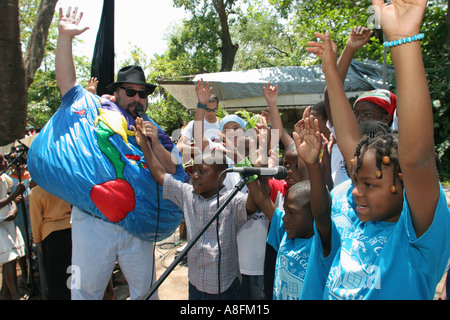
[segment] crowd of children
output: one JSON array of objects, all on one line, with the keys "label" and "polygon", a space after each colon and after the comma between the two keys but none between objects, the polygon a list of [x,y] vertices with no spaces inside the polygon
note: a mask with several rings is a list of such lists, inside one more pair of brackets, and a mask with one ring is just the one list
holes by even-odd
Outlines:
[{"label": "crowd of children", "polygon": [[[450,212],[444,192],[438,178],[438,166],[434,145],[433,115],[418,36],[427,0],[385,2],[380,0],[372,0],[373,5],[377,6],[382,29],[389,41],[384,44],[390,48],[396,75],[397,95],[385,90],[374,90],[364,94],[351,106],[342,86],[353,54],[368,41],[372,33],[368,28],[354,28],[339,59],[329,32],[315,34],[320,41],[310,42],[307,50],[321,58],[326,84],[325,101],[305,110],[303,117],[295,126],[291,136],[283,127],[277,105],[278,87],[267,84],[262,90],[268,105],[268,117],[260,116],[258,125],[248,130],[245,121],[236,115],[227,116],[220,121],[218,134],[222,142],[212,141],[204,136],[204,117],[214,89],[202,80],[195,85],[198,100],[193,127],[194,145],[201,146],[194,160],[189,182],[178,181],[171,176],[155,154],[151,141],[152,135],[141,118],[136,118],[135,135],[149,169],[156,182],[163,187],[163,198],[171,201],[183,209],[188,241],[193,239],[224,201],[230,201],[215,221],[201,236],[188,253],[189,300],[228,299],[308,300],[333,299],[433,299],[437,285],[448,270],[450,259]],[[224,171],[231,167],[273,167],[278,165],[279,157],[274,147],[280,140],[285,147],[282,163],[288,175],[282,180],[261,176],[250,176]],[[17,298],[17,288],[9,285],[12,274],[7,262],[3,267],[4,273],[2,290],[8,286],[11,297]],[[13,196],[6,196],[6,184],[1,177],[1,207],[7,206]],[[15,244],[14,259],[25,255],[20,236]],[[61,230],[70,230],[68,219],[70,208],[66,208]],[[235,186],[243,179],[247,184],[229,200]],[[18,210],[13,207],[1,210],[10,218]],[[10,227],[9,234],[16,234],[16,230]],[[49,280],[62,281],[49,276]]]},{"label": "crowd of children", "polygon": [[[387,4],[382,1],[372,1],[380,10],[380,19],[383,30],[389,40],[385,45],[390,47],[397,80],[397,96],[386,90],[375,90],[362,95],[351,107],[343,87],[345,75],[354,52],[368,41],[372,31],[361,27],[353,29],[346,47],[338,61],[335,47],[329,33],[315,33],[321,41],[309,43],[308,51],[322,58],[322,67],[326,81],[326,104],[329,131],[324,131],[323,118],[309,108],[291,136],[284,132],[276,105],[277,87],[268,85],[262,89],[268,103],[272,131],[278,129],[279,137],[287,147],[286,151],[296,150],[294,163],[297,174],[292,184],[281,183],[271,179],[251,177],[247,183],[248,193],[239,200],[242,210],[234,213],[240,220],[260,209],[269,220],[267,244],[278,252],[275,261],[266,251],[265,262],[274,268],[263,275],[273,280],[263,292],[264,296],[279,299],[433,299],[436,287],[448,268],[449,261],[450,217],[445,195],[438,179],[438,166],[434,149],[432,108],[417,36],[427,1],[393,1]],[[179,192],[180,204],[189,195],[198,194],[198,179],[211,169],[217,178],[210,184],[209,195],[214,204],[221,169],[208,164],[211,158],[237,166],[243,164],[261,166],[270,149],[270,130],[263,119],[256,128],[256,140],[246,145],[247,134],[243,134],[244,126],[235,120],[233,129],[223,133],[225,150],[213,144],[202,159],[198,159],[192,175],[193,187]],[[190,289],[217,294],[227,293],[229,286],[217,287],[214,281],[220,282],[222,275],[208,284],[202,271],[207,267],[214,274],[217,263],[226,250],[217,247],[236,248],[235,233],[239,226],[232,221],[234,230],[229,237],[201,238],[202,245],[210,247],[215,265],[205,266],[196,255],[192,273],[202,276],[203,281],[200,286],[196,277],[189,277]],[[200,124],[212,88],[200,81],[197,85],[198,104],[195,117]],[[209,211],[199,212],[188,218],[188,241],[197,230],[189,225],[213,213],[216,208],[213,204]],[[344,171],[339,181],[334,175],[331,184],[327,184],[329,176],[339,170]],[[340,163],[337,169],[323,170],[330,163]],[[141,142],[147,153],[151,150],[146,139]],[[227,282],[230,286],[238,271],[234,270]],[[277,201],[275,194],[282,195],[284,204]],[[325,136],[330,130],[333,134],[328,140]],[[167,183],[161,170],[161,182]],[[228,220],[231,210],[222,218]],[[136,132],[143,135],[139,124]],[[338,161],[329,159],[331,153]],[[229,189],[222,187],[219,194]],[[228,265],[229,256],[222,264]],[[330,148],[333,142],[338,149]]]}]

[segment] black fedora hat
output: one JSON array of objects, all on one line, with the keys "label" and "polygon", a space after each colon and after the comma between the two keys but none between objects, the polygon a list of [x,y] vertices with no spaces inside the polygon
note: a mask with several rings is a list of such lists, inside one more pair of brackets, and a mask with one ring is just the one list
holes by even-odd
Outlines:
[{"label": "black fedora hat", "polygon": [[117,81],[107,86],[106,89],[112,93],[117,89],[117,87],[123,83],[129,83],[141,85],[146,86],[148,93],[151,94],[155,90],[156,86],[152,84],[147,83],[145,77],[143,70],[140,66],[128,66],[119,70],[117,76]]}]

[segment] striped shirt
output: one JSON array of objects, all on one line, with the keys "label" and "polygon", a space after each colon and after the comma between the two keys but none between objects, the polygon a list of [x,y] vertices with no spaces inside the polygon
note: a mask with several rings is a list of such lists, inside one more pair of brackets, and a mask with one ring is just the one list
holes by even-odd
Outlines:
[{"label": "striped shirt", "polygon": [[[219,215],[219,234],[221,254],[220,273],[220,291],[223,292],[230,287],[235,278],[240,276],[236,233],[247,220],[246,204],[247,196],[239,191]],[[214,214],[217,209],[216,195],[207,199],[193,191],[192,185],[175,180],[171,175],[165,174],[163,189],[163,198],[171,201],[178,205],[184,212],[188,243],[201,229]],[[218,294],[218,248],[216,230],[217,224],[215,220],[188,253],[188,262],[189,266],[188,275],[189,281],[200,291],[212,294]],[[219,200],[222,204],[232,191],[222,188],[219,192]]]}]

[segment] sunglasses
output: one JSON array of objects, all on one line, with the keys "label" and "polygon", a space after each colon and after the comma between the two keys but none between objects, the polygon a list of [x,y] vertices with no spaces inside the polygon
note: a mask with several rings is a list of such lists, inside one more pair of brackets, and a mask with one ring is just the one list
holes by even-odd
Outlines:
[{"label": "sunglasses", "polygon": [[130,88],[120,87],[121,89],[125,90],[126,95],[129,97],[133,97],[137,94],[136,93],[138,94],[140,98],[147,98],[149,94],[147,91],[138,91]]},{"label": "sunglasses", "polygon": [[209,112],[215,112],[219,109],[218,108],[214,108],[212,109],[206,108],[206,111]]}]

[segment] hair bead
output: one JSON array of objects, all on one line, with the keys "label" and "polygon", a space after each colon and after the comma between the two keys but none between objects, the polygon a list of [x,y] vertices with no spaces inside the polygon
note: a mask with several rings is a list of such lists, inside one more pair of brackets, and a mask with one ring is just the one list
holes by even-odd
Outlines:
[{"label": "hair bead", "polygon": [[393,194],[396,194],[397,192],[397,187],[394,185],[393,184],[390,188],[390,192]]}]

